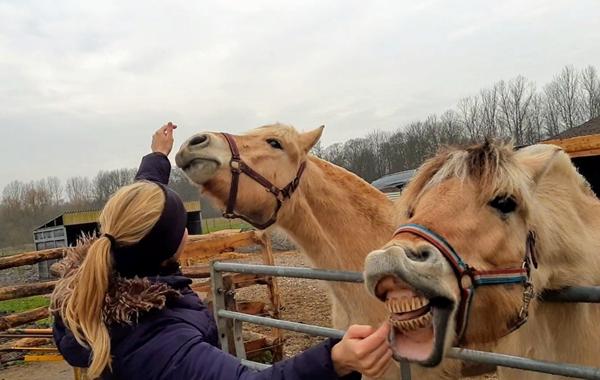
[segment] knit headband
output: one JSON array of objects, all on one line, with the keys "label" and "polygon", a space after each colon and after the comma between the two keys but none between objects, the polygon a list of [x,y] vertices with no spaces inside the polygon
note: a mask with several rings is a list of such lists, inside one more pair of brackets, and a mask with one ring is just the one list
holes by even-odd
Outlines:
[{"label": "knit headband", "polygon": [[187,215],[184,205],[180,198],[174,191],[159,183],[154,182],[162,189],[165,196],[165,204],[160,217],[149,233],[138,242],[132,245],[120,246],[111,234],[103,234],[110,240],[116,270],[122,277],[143,277],[157,275],[161,272],[161,264],[177,252],[184,234],[187,222]]}]

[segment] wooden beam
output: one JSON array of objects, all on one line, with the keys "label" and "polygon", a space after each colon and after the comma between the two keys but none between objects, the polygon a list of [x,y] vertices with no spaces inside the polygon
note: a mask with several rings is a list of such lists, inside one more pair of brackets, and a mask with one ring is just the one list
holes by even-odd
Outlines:
[{"label": "wooden beam", "polygon": [[0,317],[0,331],[36,321],[42,319],[49,317],[49,309],[46,307],[40,307],[35,309],[34,309],[20,313],[11,314]]},{"label": "wooden beam", "polygon": [[242,301],[237,303],[237,311],[247,314],[255,315],[264,314],[265,312],[265,306],[266,306],[264,302],[256,301]]},{"label": "wooden beam", "polygon": [[547,140],[541,143],[547,144],[551,144],[559,146],[571,155],[578,152],[586,151],[590,151],[600,149],[600,134],[594,134],[596,135],[581,136],[564,139]]},{"label": "wooden beam", "polygon": [[52,343],[52,336],[47,338],[22,338],[4,345],[0,348],[7,349],[11,347],[35,347]]},{"label": "wooden beam", "polygon": [[61,248],[57,248],[24,253],[0,258],[0,269],[4,269],[26,265],[31,265],[43,261],[62,258],[65,252],[65,247]]},{"label": "wooden beam", "polygon": [[189,240],[186,245],[181,257],[182,263],[186,260],[207,260],[210,258],[226,252],[233,252],[237,248],[257,244],[254,230],[248,232],[229,234],[216,234],[206,235],[210,237],[198,240]]},{"label": "wooden beam", "polygon": [[181,269],[184,276],[191,278],[210,278],[210,269],[209,265],[199,265],[195,266],[183,266]]},{"label": "wooden beam", "polygon": [[48,294],[52,292],[55,286],[57,281],[50,281],[46,282],[18,285],[8,286],[0,288],[0,301],[8,300],[13,299],[31,296],[35,295]]},{"label": "wooden beam", "polygon": [[25,334],[44,335],[49,335],[51,336],[53,332],[51,328],[39,328],[41,329],[33,328],[12,328],[7,330],[7,333],[14,334]]},{"label": "wooden beam", "polygon": [[48,354],[44,355],[25,355],[24,357],[24,361],[27,362],[50,362],[63,361],[64,359],[62,355],[58,354]]},{"label": "wooden beam", "polygon": [[600,156],[600,149],[590,149],[592,150],[587,150],[570,153],[569,154],[571,158],[583,157],[587,157]]}]

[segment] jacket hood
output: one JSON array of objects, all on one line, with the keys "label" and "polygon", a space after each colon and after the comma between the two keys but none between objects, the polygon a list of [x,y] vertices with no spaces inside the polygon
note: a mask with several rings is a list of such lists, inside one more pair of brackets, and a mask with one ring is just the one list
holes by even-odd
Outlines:
[{"label": "jacket hood", "polygon": [[[104,321],[107,325],[118,324],[124,324],[131,325],[137,322],[140,315],[155,310],[162,310],[169,301],[181,298],[180,289],[187,288],[192,281],[178,274],[167,276],[124,278],[113,272],[106,296],[102,313]],[[60,277],[51,298],[51,312],[59,314],[65,298],[72,293],[74,287],[78,285],[74,279],[90,247],[97,238],[96,236],[84,236],[78,240],[77,245],[66,249],[65,257],[60,261],[52,265],[51,272]]]}]

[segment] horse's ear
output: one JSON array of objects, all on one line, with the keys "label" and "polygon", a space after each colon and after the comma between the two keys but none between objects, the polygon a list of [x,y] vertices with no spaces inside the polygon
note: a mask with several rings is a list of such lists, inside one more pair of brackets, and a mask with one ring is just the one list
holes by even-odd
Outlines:
[{"label": "horse's ear", "polygon": [[315,129],[301,134],[300,135],[300,146],[302,150],[306,153],[310,151],[314,145],[318,142],[322,134],[323,130],[325,126],[323,125]]},{"label": "horse's ear", "polygon": [[536,144],[520,149],[514,154],[518,162],[522,163],[524,168],[529,174],[535,183],[538,183],[543,176],[547,173],[561,153],[563,149],[555,145],[547,144]]}]

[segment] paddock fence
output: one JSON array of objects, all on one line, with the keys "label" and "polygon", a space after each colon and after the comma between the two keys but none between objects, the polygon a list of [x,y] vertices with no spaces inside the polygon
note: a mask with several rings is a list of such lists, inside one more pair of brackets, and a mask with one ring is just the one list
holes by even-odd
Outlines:
[{"label": "paddock fence", "polygon": [[[336,329],[246,314],[230,310],[226,306],[226,296],[231,296],[231,291],[224,287],[223,280],[224,273],[234,273],[331,281],[363,283],[363,275],[359,272],[349,272],[306,268],[218,262],[212,262],[211,271],[214,313],[218,328],[220,341],[224,351],[235,352],[236,356],[247,366],[260,370],[268,367],[268,365],[247,360],[243,344],[242,327],[243,322],[308,334],[309,335],[333,338],[341,338],[345,332]],[[455,347],[450,350],[447,356],[454,359],[471,362],[492,365],[582,379],[600,379],[600,368],[590,367],[567,363],[552,362],[502,354],[459,348]],[[600,303],[600,286],[593,287],[574,287],[556,291],[545,291],[540,297],[544,302],[593,303]],[[409,363],[401,363],[401,380],[411,380],[410,367]],[[233,320],[233,328],[230,327]]]}]

